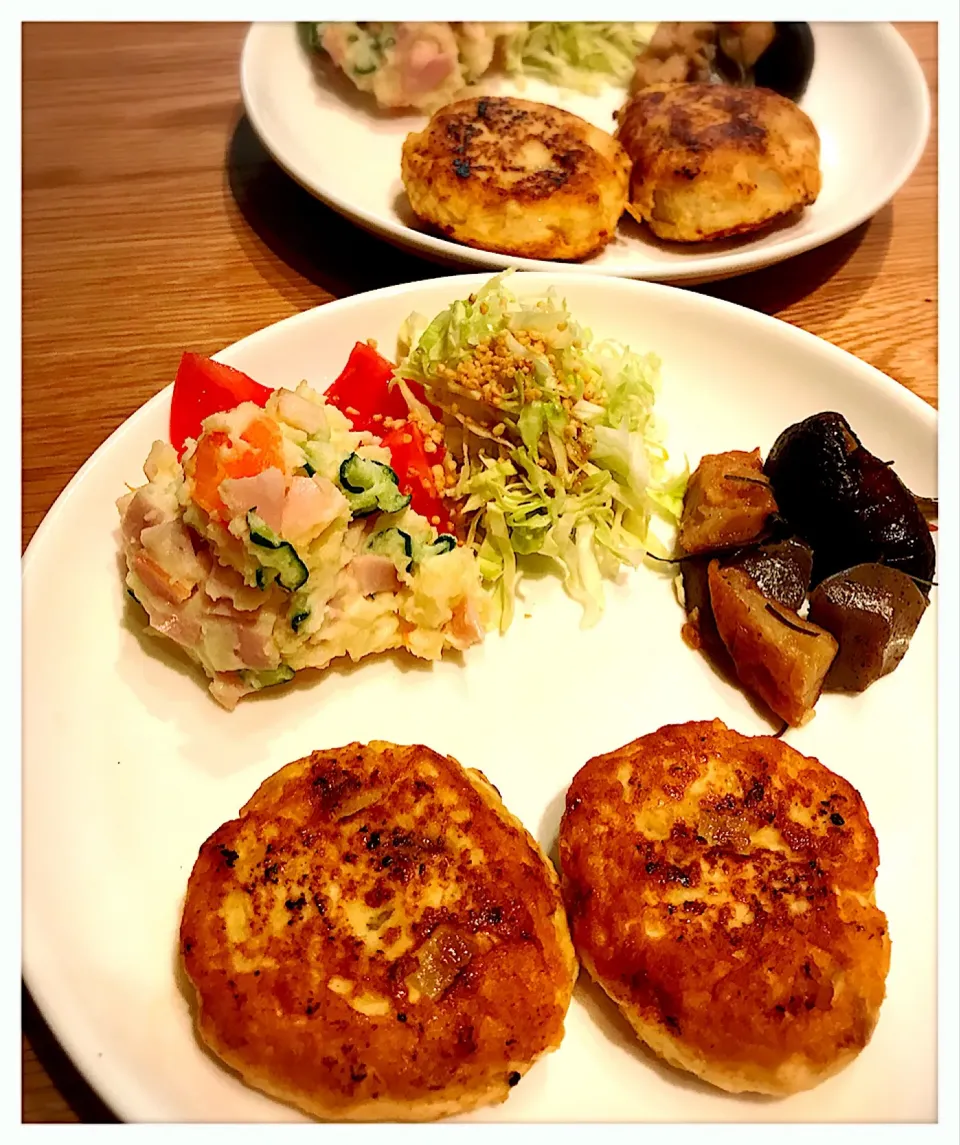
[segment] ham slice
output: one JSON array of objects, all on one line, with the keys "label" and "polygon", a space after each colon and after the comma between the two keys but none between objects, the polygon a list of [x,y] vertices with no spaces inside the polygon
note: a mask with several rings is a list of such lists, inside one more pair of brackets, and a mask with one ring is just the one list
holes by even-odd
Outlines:
[{"label": "ham slice", "polygon": [[384,591],[396,592],[399,588],[399,583],[396,566],[390,558],[377,554],[361,554],[353,558],[348,567],[356,581],[359,592],[365,597]]},{"label": "ham slice", "polygon": [[482,641],[484,634],[479,614],[472,600],[461,599],[454,609],[450,627],[450,634],[456,640],[458,647],[466,647]]},{"label": "ham slice", "polygon": [[121,514],[121,530],[124,540],[131,544],[139,544],[141,533],[146,528],[177,519],[178,506],[174,495],[153,485],[144,485],[131,494],[126,495],[118,500],[117,507]]},{"label": "ham slice", "polygon": [[204,592],[214,602],[224,600],[230,604],[232,610],[251,611],[258,609],[264,602],[264,591],[258,588],[247,586],[238,572],[232,568],[215,563],[204,583]]},{"label": "ham slice", "polygon": [[292,541],[313,539],[339,517],[348,515],[348,504],[340,490],[329,479],[315,474],[312,478],[302,477],[293,477],[284,502],[280,530],[283,537]]},{"label": "ham slice", "polygon": [[180,521],[172,520],[143,528],[139,537],[143,547],[169,577],[195,585],[203,578],[205,570],[196,553],[189,532]]},{"label": "ham slice", "polygon": [[145,550],[141,549],[129,561],[130,567],[143,583],[151,594],[169,603],[180,604],[188,599],[196,586],[196,581],[183,580],[170,576],[160,564]]},{"label": "ham slice", "polygon": [[271,467],[254,476],[224,479],[219,486],[219,494],[231,517],[244,516],[250,509],[255,509],[257,514],[271,530],[279,534],[281,530],[283,508],[286,490],[286,480],[284,475],[277,467]]},{"label": "ham slice", "polygon": [[240,698],[255,690],[252,686],[246,684],[237,673],[226,672],[222,673],[216,673],[208,688],[215,700],[228,711],[234,710]]}]

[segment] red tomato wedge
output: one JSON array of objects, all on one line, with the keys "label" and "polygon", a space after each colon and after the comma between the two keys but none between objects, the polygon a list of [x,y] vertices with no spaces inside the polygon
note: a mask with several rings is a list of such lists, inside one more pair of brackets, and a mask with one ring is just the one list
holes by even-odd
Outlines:
[{"label": "red tomato wedge", "polygon": [[397,475],[401,491],[411,493],[411,507],[433,524],[439,532],[454,532],[446,503],[439,494],[431,466],[442,463],[445,452],[442,446],[438,446],[435,453],[427,455],[424,436],[417,422],[410,421],[382,435],[382,442],[389,449],[393,468]]},{"label": "red tomato wedge", "polygon": [[368,344],[357,342],[354,347],[342,372],[327,390],[325,396],[327,402],[339,409],[349,417],[355,429],[378,432],[378,424],[373,419],[374,414],[404,420],[408,415],[407,405],[399,389],[388,386],[395,367]]},{"label": "red tomato wedge", "polygon": [[[326,391],[325,400],[348,416],[357,431],[365,430],[380,434],[383,429],[382,421],[385,417],[404,421],[409,415],[407,404],[399,388],[389,386],[396,367],[367,343],[357,342],[354,347],[342,372]],[[424,401],[423,391],[417,384],[408,381],[407,385],[418,400]],[[374,421],[375,414],[380,416]]]},{"label": "red tomato wedge", "polygon": [[199,438],[203,420],[215,413],[230,410],[248,400],[263,408],[272,391],[240,371],[193,352],[184,352],[175,378],[170,417],[170,439],[178,455],[182,455],[187,438]]}]

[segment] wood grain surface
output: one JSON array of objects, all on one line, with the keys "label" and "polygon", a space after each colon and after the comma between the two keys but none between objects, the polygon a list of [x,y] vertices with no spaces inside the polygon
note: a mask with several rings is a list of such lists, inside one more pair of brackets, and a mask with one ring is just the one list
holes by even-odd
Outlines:
[{"label": "wood grain surface", "polygon": [[[212,353],[261,327],[329,300],[382,286],[446,273],[435,265],[394,249],[350,225],[299,188],[270,161],[242,113],[237,68],[245,24],[24,24],[23,29],[22,546],[84,460],[143,402],[170,382],[183,348]],[[932,404],[937,405],[937,119],[919,167],[891,204],[848,236],[775,267],[698,289],[775,315],[839,345],[879,368]],[[74,1069],[24,989],[22,1018],[23,1122],[111,1121],[115,1118]],[[937,109],[937,25],[901,24],[900,29],[922,64]]]}]

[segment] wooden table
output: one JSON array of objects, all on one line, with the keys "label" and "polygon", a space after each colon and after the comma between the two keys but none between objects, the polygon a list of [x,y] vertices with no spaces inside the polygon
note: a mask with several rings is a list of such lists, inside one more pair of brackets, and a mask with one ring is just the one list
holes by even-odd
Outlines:
[{"label": "wooden table", "polygon": [[[23,26],[23,546],[77,468],[139,405],[171,381],[182,348],[209,353],[291,314],[358,291],[443,274],[435,265],[396,251],[343,221],[288,179],[268,158],[243,116],[238,84],[238,61],[245,25],[51,24]],[[890,205],[847,237],[773,268],[699,289],[778,316],[827,339],[880,368],[932,404],[937,405],[937,121],[918,169]],[[76,1071],[23,991],[23,1120],[29,1122],[114,1120]],[[937,32],[935,24],[902,24],[900,28],[923,65],[935,101],[937,86]]]}]

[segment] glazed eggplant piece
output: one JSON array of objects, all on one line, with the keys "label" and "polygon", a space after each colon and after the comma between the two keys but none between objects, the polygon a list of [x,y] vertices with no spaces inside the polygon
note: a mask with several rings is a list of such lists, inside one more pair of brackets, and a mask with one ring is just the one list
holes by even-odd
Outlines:
[{"label": "glazed eggplant piece", "polygon": [[866,563],[834,574],[822,581],[810,596],[809,619],[830,632],[838,640],[839,650],[825,681],[827,690],[861,692],[876,680],[894,670],[903,658],[927,605],[927,600],[910,577],[896,569],[877,563]]},{"label": "glazed eggplant piece", "polygon": [[719,83],[742,87],[765,87],[795,102],[801,98],[807,86],[814,65],[814,39],[808,23],[798,22],[660,22],[649,44],[636,60],[631,95],[655,83]]},{"label": "glazed eggplant piece", "polygon": [[927,596],[935,571],[935,550],[927,523],[915,498],[891,468],[863,446],[845,419],[837,412],[822,412],[789,427],[780,434],[768,457],[764,470],[771,482],[779,511],[797,533],[814,548],[813,579],[814,586],[833,573],[864,563],[884,563],[914,578]]},{"label": "glazed eggplant piece", "polygon": [[809,545],[794,536],[782,540],[761,544],[741,551],[729,559],[720,561],[724,567],[734,567],[746,572],[753,580],[764,596],[796,612],[800,609],[805,600],[812,576],[813,552]]},{"label": "glazed eggplant piece", "polygon": [[806,89],[814,66],[814,40],[809,24],[805,22],[776,22],[776,31],[773,41],[757,60],[753,70],[753,81],[756,86],[769,88],[798,103]]},{"label": "glazed eggplant piece", "polygon": [[730,655],[738,677],[744,686],[791,726],[800,726],[810,717],[838,648],[837,640],[821,626],[800,618],[796,612],[770,600],[761,593],[752,579],[743,570],[731,567],[724,568],[714,559],[708,567],[708,581],[712,608],[717,630]]}]

